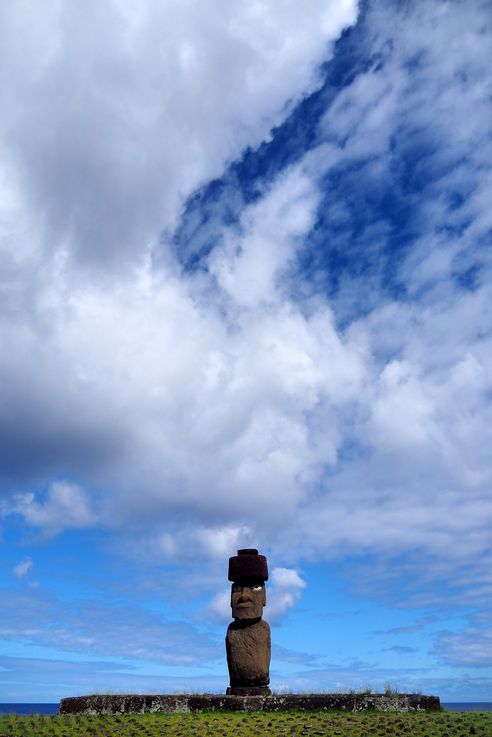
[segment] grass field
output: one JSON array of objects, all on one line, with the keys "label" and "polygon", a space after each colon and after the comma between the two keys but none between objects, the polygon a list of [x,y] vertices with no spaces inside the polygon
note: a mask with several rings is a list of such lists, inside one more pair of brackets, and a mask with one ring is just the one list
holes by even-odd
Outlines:
[{"label": "grass field", "polygon": [[113,716],[91,716],[77,715],[39,716],[0,715],[0,737],[115,737],[263,737],[391,737],[396,736],[415,737],[492,737],[492,713],[426,712],[382,712],[348,713],[341,712],[223,713],[204,713],[156,714],[129,714]]}]

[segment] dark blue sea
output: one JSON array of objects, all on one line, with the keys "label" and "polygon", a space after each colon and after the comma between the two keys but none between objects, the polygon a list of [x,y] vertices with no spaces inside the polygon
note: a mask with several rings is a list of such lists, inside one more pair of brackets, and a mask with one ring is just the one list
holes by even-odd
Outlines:
[{"label": "dark blue sea", "polygon": [[[4,703],[0,705],[0,714],[14,713],[19,715],[26,714],[36,714],[53,715],[57,713],[58,709],[58,703]],[[476,712],[488,712],[492,711],[492,702],[443,702],[442,705],[448,711]]]},{"label": "dark blue sea", "polygon": [[53,715],[57,713],[59,704],[57,703],[0,703],[0,714],[8,714],[13,713],[21,715],[24,714],[34,714]]},{"label": "dark blue sea", "polygon": [[448,711],[473,712],[488,712],[492,711],[492,702],[441,702],[444,709]]}]

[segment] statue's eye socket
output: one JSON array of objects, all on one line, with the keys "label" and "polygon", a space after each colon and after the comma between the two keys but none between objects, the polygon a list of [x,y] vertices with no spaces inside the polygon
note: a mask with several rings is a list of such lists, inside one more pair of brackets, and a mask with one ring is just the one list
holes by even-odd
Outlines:
[{"label": "statue's eye socket", "polygon": [[259,591],[263,588],[262,587],[261,585],[256,585],[252,587],[252,590],[255,591]]},{"label": "statue's eye socket", "polygon": [[234,585],[233,588],[233,592],[237,593],[241,591],[242,590],[242,586],[238,585]]}]

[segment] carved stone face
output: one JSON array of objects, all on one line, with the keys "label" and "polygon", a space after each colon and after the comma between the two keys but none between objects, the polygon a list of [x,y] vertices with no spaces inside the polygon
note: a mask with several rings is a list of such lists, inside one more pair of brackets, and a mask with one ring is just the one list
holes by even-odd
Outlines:
[{"label": "carved stone face", "polygon": [[240,620],[261,618],[263,612],[263,608],[266,603],[266,592],[264,584],[260,583],[255,583],[243,584],[234,582],[231,588],[231,600],[232,614],[234,618]]}]

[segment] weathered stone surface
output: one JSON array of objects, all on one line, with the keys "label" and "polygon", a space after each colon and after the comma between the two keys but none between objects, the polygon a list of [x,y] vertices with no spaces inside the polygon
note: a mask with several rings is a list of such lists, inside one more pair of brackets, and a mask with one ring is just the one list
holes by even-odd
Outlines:
[{"label": "weathered stone surface", "polygon": [[264,621],[260,619],[252,623],[236,620],[229,625],[226,638],[226,644],[227,658],[231,687],[264,687],[269,685],[269,670],[271,651],[270,626]]},{"label": "weathered stone surface", "polygon": [[226,690],[226,695],[241,696],[266,696],[271,695],[271,691],[268,687],[262,686],[264,687],[228,687]]},{"label": "weathered stone surface", "polygon": [[228,580],[232,582],[240,580],[257,580],[264,581],[268,580],[268,573],[267,560],[265,556],[258,554],[258,549],[240,549],[237,556],[233,556],[229,559]]},{"label": "weathered stone surface", "polygon": [[416,694],[372,694],[368,695],[348,694],[313,694],[307,695],[297,694],[258,696],[245,696],[205,694],[203,695],[99,695],[75,697],[62,699],[59,710],[61,714],[112,714],[136,712],[199,712],[204,710],[223,711],[264,711],[271,712],[297,709],[304,711],[327,710],[331,709],[356,712],[369,710],[390,711],[416,711],[441,710],[439,697]]},{"label": "weathered stone surface", "polygon": [[266,591],[263,582],[245,584],[244,582],[235,582],[231,588],[231,603],[232,615],[236,621],[250,620],[251,623],[261,618],[263,613],[263,609],[266,604]]},{"label": "weathered stone surface", "polygon": [[237,556],[229,558],[229,580],[233,581],[231,589],[231,605],[234,621],[228,627],[226,638],[226,648],[230,682],[229,694],[239,693],[235,689],[267,688],[269,683],[269,670],[271,654],[271,638],[269,625],[261,619],[266,601],[265,581],[268,577],[268,569],[266,557],[259,555],[257,549],[240,549]]}]

